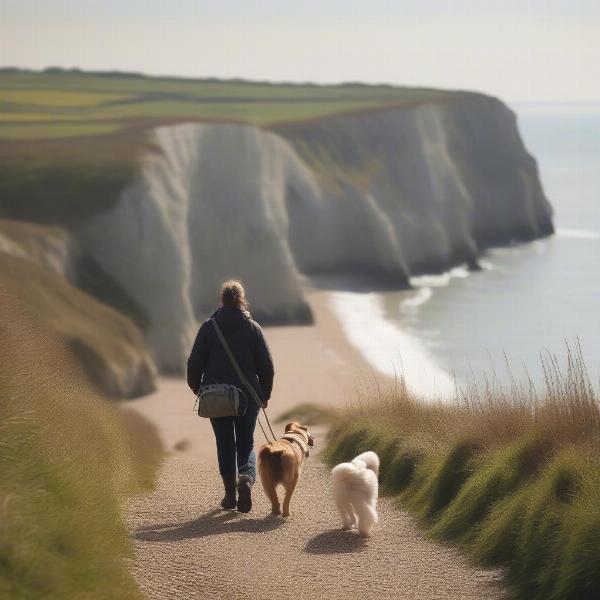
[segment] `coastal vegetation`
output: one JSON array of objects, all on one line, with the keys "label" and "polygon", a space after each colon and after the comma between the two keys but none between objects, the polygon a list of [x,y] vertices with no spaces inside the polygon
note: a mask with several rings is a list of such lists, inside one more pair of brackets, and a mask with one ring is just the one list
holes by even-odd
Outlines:
[{"label": "coastal vegetation", "polygon": [[98,396],[76,365],[71,352],[58,336],[48,331],[27,311],[22,302],[2,291],[0,295],[0,338],[0,573],[0,597],[16,599],[115,598],[137,598],[141,596],[128,569],[127,559],[131,556],[130,544],[120,512],[120,505],[128,495],[151,489],[162,452],[155,428],[136,414]]},{"label": "coastal vegetation", "polygon": [[504,568],[507,581],[516,598],[531,600],[590,600],[597,597],[600,586],[600,406],[597,393],[588,378],[579,347],[569,354],[567,368],[561,368],[553,357],[544,357],[545,390],[539,393],[529,381],[525,386],[514,381],[509,391],[492,382],[459,390],[453,402],[428,402],[411,397],[401,382],[388,389],[366,389],[358,402],[336,416],[325,458],[330,465],[345,461],[366,450],[375,450],[381,457],[380,485],[384,494],[394,497],[399,506],[412,512],[433,539],[458,544],[472,561],[481,565]]}]

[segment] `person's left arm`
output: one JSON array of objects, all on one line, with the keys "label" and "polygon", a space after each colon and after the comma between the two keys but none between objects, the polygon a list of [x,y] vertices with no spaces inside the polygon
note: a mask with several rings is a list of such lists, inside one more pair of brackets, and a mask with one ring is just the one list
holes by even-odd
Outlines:
[{"label": "person's left arm", "polygon": [[267,405],[271,395],[273,385],[274,373],[274,367],[272,357],[261,327],[257,324],[255,329],[257,337],[257,341],[255,361],[258,377],[262,388],[265,394],[264,405]]}]

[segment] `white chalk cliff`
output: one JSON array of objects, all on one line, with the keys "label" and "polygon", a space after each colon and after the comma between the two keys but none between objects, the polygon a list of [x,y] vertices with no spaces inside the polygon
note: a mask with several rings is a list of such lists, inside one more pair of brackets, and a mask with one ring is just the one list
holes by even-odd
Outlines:
[{"label": "white chalk cliff", "polygon": [[321,274],[350,275],[372,283],[404,285],[411,274],[442,270],[461,262],[475,264],[478,253],[488,245],[531,239],[552,232],[551,209],[540,187],[535,163],[521,143],[513,113],[497,100],[473,94],[455,99],[410,107],[341,115],[264,130],[250,125],[225,123],[179,125],[159,128],[153,132],[154,150],[141,158],[139,177],[128,186],[115,208],[88,221],[78,232],[79,243],[140,307],[150,323],[146,335],[161,371],[179,372],[184,364],[198,323],[216,306],[219,282],[237,276],[245,282],[255,315],[266,321],[305,322],[311,317],[302,295],[301,276]]}]

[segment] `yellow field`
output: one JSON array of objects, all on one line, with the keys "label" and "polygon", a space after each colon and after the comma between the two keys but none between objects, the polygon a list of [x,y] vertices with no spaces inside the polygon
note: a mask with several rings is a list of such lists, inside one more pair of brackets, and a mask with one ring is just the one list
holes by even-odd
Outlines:
[{"label": "yellow field", "polygon": [[109,102],[127,99],[129,95],[98,92],[87,92],[67,90],[63,91],[42,89],[12,90],[0,90],[0,105],[3,103],[32,106],[61,107],[67,108],[74,107],[84,107],[95,106]]},{"label": "yellow field", "polygon": [[[4,123],[11,124],[22,124],[26,125],[31,122],[67,122],[84,123],[88,121],[101,119],[103,115],[97,115],[96,112],[92,113],[87,110],[85,119],[77,112],[68,113],[66,112],[53,112],[48,107],[44,107],[44,113],[39,110],[28,111],[18,110],[8,110],[2,111],[0,106],[0,124]],[[108,116],[104,120],[112,120],[112,117]]]},{"label": "yellow field", "polygon": [[13,140],[18,140],[55,138],[65,138],[86,135],[95,135],[111,133],[120,129],[119,124],[113,123],[102,124],[88,123],[83,121],[80,123],[70,123],[66,124],[60,123],[20,124],[0,124],[0,139]]}]

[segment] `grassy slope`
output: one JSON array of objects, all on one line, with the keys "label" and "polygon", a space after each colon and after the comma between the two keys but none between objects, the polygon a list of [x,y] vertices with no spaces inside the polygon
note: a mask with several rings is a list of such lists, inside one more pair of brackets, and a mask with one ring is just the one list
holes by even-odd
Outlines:
[{"label": "grassy slope", "polygon": [[[0,255],[0,289],[18,298],[31,313],[36,315],[40,322],[65,340],[90,378],[104,393],[115,397],[147,393],[153,390],[153,366],[145,348],[142,334],[127,318],[74,287],[59,276],[46,271],[30,261],[12,257]],[[136,385],[129,387],[130,379],[136,379]]]},{"label": "grassy slope", "polygon": [[347,460],[368,449],[377,451],[381,459],[380,479],[384,493],[397,496],[399,504],[417,514],[419,521],[435,539],[455,542],[478,564],[505,567],[508,580],[516,598],[527,600],[591,600],[600,598],[600,407],[596,394],[589,385],[580,360],[574,360],[566,374],[561,375],[553,364],[547,365],[548,385],[545,397],[532,402],[522,389],[505,396],[470,394],[465,403],[448,405],[422,404],[407,396],[404,390],[393,390],[382,395],[377,392],[360,405],[339,416],[327,452],[327,460],[332,465]]},{"label": "grassy slope", "polygon": [[161,452],[157,434],[149,424],[103,400],[94,393],[73,364],[72,356],[57,337],[48,333],[26,313],[20,302],[1,291],[0,296],[0,445],[0,597],[13,599],[118,598],[141,598],[124,560],[131,554],[129,541],[119,513],[119,505],[125,495],[151,487]]}]

